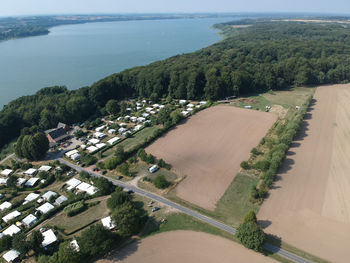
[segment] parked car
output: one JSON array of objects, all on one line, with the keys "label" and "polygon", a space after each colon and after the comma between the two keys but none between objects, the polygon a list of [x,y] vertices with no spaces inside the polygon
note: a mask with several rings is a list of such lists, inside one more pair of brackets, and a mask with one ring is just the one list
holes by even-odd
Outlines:
[{"label": "parked car", "polygon": [[157,165],[153,165],[153,166],[149,168],[149,172],[152,173],[154,173],[159,170],[159,167]]},{"label": "parked car", "polygon": [[161,209],[158,207],[153,207],[152,210],[152,212],[156,212],[157,211]]}]

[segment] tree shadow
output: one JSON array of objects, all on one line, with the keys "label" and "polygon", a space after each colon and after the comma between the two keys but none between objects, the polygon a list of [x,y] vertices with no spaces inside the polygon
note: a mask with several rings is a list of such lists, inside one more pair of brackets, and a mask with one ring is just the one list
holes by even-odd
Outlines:
[{"label": "tree shadow", "polygon": [[264,250],[263,251],[264,255],[269,256],[267,255],[272,255],[278,252],[281,248],[282,242],[282,238],[272,234],[266,234],[265,238],[265,242],[263,246]]},{"label": "tree shadow", "polygon": [[125,260],[127,258],[133,254],[137,251],[141,241],[136,239],[130,239],[123,247],[123,248],[115,250],[110,253],[106,256],[101,259],[104,260],[102,259],[108,260],[113,262],[117,262]]},{"label": "tree shadow", "polygon": [[287,172],[292,169],[294,164],[295,164],[295,161],[293,159],[289,158],[285,158],[282,164],[279,169],[278,174],[283,174]]},{"label": "tree shadow", "polygon": [[257,223],[262,227],[260,228],[264,229],[271,225],[273,223],[269,220],[258,220]]}]

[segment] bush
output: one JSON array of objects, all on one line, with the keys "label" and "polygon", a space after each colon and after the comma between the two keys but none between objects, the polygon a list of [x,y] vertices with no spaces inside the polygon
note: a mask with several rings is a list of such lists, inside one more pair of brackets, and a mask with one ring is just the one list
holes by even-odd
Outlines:
[{"label": "bush", "polygon": [[116,190],[107,201],[107,207],[111,210],[112,210],[118,207],[124,203],[127,202],[131,201],[132,198],[131,195],[124,191],[120,188],[117,188]]},{"label": "bush", "polygon": [[165,169],[170,170],[170,168],[171,168],[169,164],[168,164],[162,159],[161,158],[158,162],[158,166],[162,168],[167,168]]},{"label": "bush", "polygon": [[121,163],[123,164],[119,165],[117,169],[118,171],[119,172],[125,176],[130,176],[129,166],[128,164],[124,162],[125,163]]},{"label": "bush", "polygon": [[249,222],[245,222],[241,223],[237,229],[237,231],[236,236],[244,246],[250,249],[252,249],[256,251],[262,251],[262,247],[265,239],[265,235],[263,231],[259,225],[255,222],[251,221],[247,221]]},{"label": "bush", "polygon": [[257,161],[254,165],[254,168],[262,171],[266,171],[268,170],[270,166],[270,162],[267,160],[261,160]]},{"label": "bush", "polygon": [[242,168],[246,170],[248,170],[250,167],[247,161],[243,161],[243,163],[242,161],[240,165],[241,167]]},{"label": "bush", "polygon": [[86,204],[85,206],[84,200],[77,202],[69,205],[64,208],[64,212],[65,212],[67,216],[71,217],[78,214],[82,212],[86,209]]},{"label": "bush", "polygon": [[159,189],[164,189],[170,186],[171,184],[171,183],[167,181],[164,175],[157,175],[155,179],[153,180],[153,184]]}]

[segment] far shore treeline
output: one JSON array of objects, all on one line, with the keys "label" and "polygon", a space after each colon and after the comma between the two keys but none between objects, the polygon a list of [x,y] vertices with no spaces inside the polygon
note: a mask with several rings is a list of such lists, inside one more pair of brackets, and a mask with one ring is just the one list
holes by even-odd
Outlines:
[{"label": "far shore treeline", "polygon": [[18,136],[23,128],[37,125],[42,129],[47,129],[56,126],[59,121],[71,124],[95,118],[106,113],[105,106],[110,99],[121,100],[128,98],[148,98],[155,102],[161,98],[201,99],[214,100],[234,95],[240,95],[263,92],[270,90],[279,90],[294,86],[350,82],[350,30],[348,26],[328,24],[329,25],[283,22],[270,22],[262,21],[258,23],[252,23],[249,27],[235,28],[229,23],[217,25],[225,34],[226,38],[218,43],[193,53],[176,56],[141,67],[136,67],[107,77],[95,83],[90,87],[84,87],[77,90],[68,90],[64,87],[50,87],[39,90],[35,95],[21,97],[7,104],[0,113],[0,148]]}]

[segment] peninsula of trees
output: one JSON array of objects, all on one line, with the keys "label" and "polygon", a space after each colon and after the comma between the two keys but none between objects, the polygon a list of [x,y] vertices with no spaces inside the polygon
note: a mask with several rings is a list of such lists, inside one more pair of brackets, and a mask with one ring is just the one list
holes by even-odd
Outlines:
[{"label": "peninsula of trees", "polygon": [[37,125],[43,130],[54,126],[60,121],[68,123],[75,123],[98,117],[107,111],[106,104],[111,99],[119,101],[127,98],[136,97],[148,98],[155,102],[160,98],[202,99],[214,100],[230,96],[264,92],[270,90],[279,90],[294,86],[350,82],[350,29],[348,25],[289,22],[262,21],[249,24],[243,27],[236,27],[228,23],[216,26],[224,30],[226,37],[221,41],[211,46],[190,54],[180,55],[142,67],[136,67],[107,77],[95,83],[89,87],[84,87],[77,90],[68,90],[64,87],[50,87],[39,90],[35,95],[21,97],[7,104],[0,113],[0,147],[20,135],[21,129]]}]

